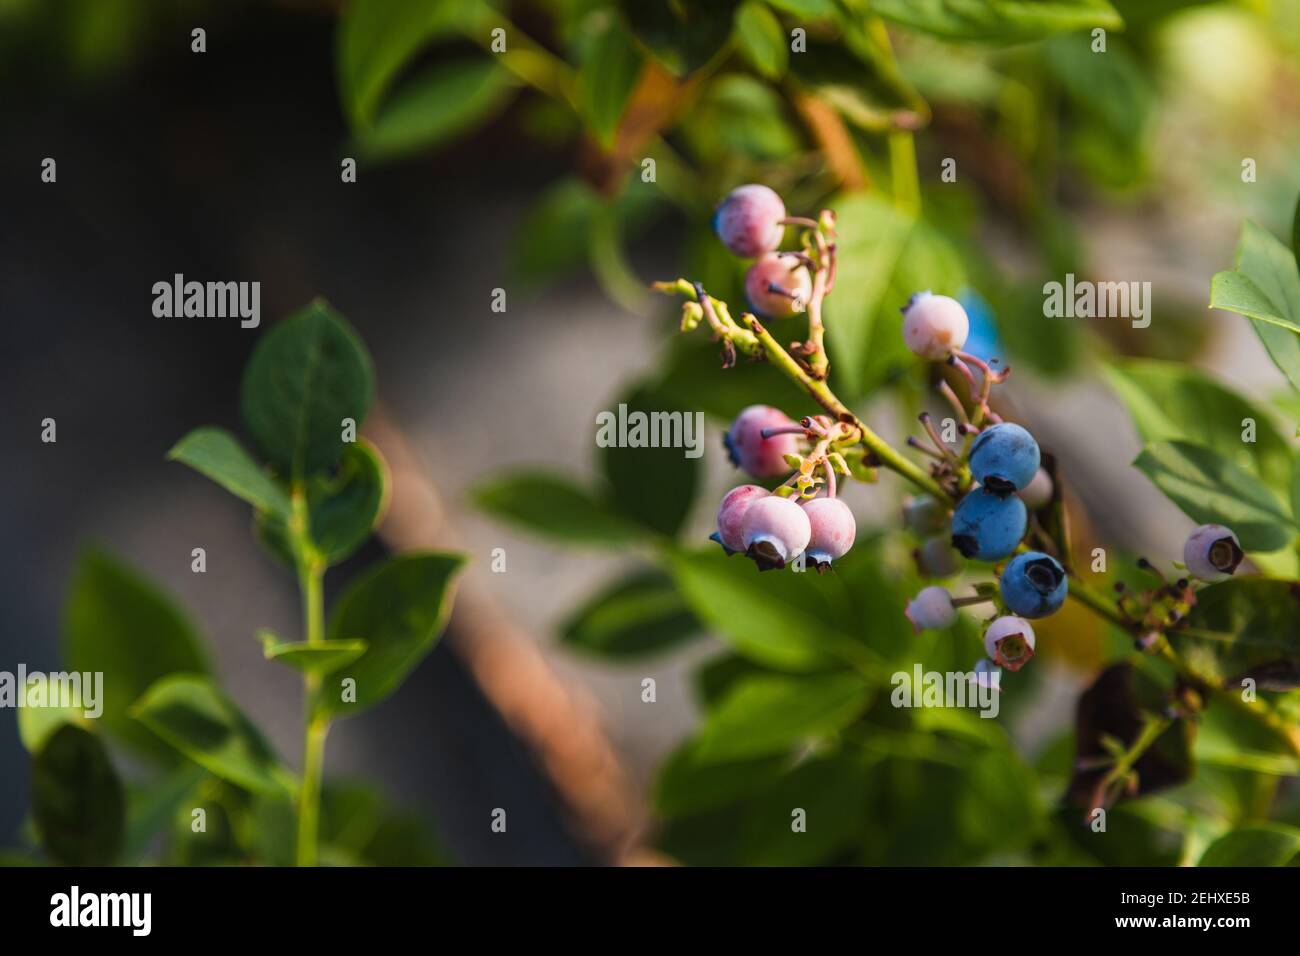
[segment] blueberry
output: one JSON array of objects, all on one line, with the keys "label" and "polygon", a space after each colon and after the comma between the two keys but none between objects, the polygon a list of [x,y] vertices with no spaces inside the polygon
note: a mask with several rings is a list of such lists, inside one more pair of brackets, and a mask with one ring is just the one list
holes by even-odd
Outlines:
[{"label": "blueberry", "polygon": [[784,232],[782,222],[786,217],[785,206],[779,195],[767,186],[748,184],[733,189],[717,207],[713,219],[713,226],[718,236],[732,253],[745,258],[753,258],[774,250],[780,245]]},{"label": "blueberry", "polygon": [[1002,672],[992,660],[982,659],[975,664],[971,682],[980,687],[990,688],[996,691],[1001,692],[1000,680]]},{"label": "blueberry", "polygon": [[948,508],[931,495],[923,495],[908,496],[904,502],[903,509],[904,524],[911,532],[919,537],[924,537],[942,530],[948,524]]},{"label": "blueberry", "polygon": [[914,554],[919,573],[924,577],[935,578],[949,577],[957,573],[961,566],[961,558],[952,546],[948,535],[937,535],[926,540]]},{"label": "blueberry", "polygon": [[1003,496],[1028,486],[1036,475],[1040,464],[1040,452],[1037,443],[1027,430],[1015,423],[1001,423],[987,427],[979,433],[971,447],[970,464],[972,477],[990,491]]},{"label": "blueberry", "polygon": [[811,536],[807,549],[807,556],[815,565],[819,572],[828,569],[832,562],[847,553],[853,545],[856,534],[856,523],[850,508],[839,498],[820,497],[805,501],[802,506],[810,522]]},{"label": "blueberry", "polygon": [[761,479],[776,477],[791,471],[783,456],[797,452],[798,435],[791,433],[773,435],[765,440],[761,433],[764,428],[791,428],[796,424],[778,409],[763,405],[753,405],[746,408],[738,415],[724,439],[731,461],[755,478]]},{"label": "blueberry", "polygon": [[812,291],[812,281],[807,268],[793,254],[775,252],[764,254],[752,264],[745,276],[745,288],[748,301],[753,311],[763,318],[774,319],[788,318],[805,311]]},{"label": "blueberry", "polygon": [[762,571],[783,568],[786,563],[805,550],[809,543],[812,531],[810,521],[805,510],[792,500],[775,494],[753,501],[745,512],[742,522],[742,539],[747,555],[753,559]]},{"label": "blueberry", "polygon": [[940,629],[950,627],[957,619],[957,610],[948,591],[939,586],[929,586],[921,590],[907,605],[905,613],[917,633],[930,629]]},{"label": "blueberry", "polygon": [[745,550],[742,532],[743,518],[749,507],[754,501],[767,496],[768,490],[757,485],[747,484],[731,489],[722,499],[717,514],[717,531],[710,537],[721,545],[728,555]]},{"label": "blueberry", "polygon": [[924,358],[935,361],[946,360],[952,352],[963,347],[969,333],[969,320],[965,310],[955,299],[926,291],[914,294],[903,309],[903,335],[906,346],[914,353]]},{"label": "blueberry", "polygon": [[1030,481],[1018,491],[1019,497],[1023,500],[1030,511],[1037,511],[1050,503],[1054,493],[1054,484],[1052,478],[1044,468],[1039,467]]},{"label": "blueberry", "polygon": [[1024,504],[1018,497],[997,495],[984,488],[976,488],[968,493],[957,505],[952,520],[952,545],[965,557],[985,561],[999,560],[1014,553],[1025,533],[1027,526],[1027,512]]},{"label": "blueberry", "polygon": [[1064,568],[1056,559],[1042,552],[1027,552],[1017,556],[1007,565],[1000,579],[1000,589],[1003,602],[1012,613],[1021,617],[1033,619],[1045,617],[1055,612],[1062,606],[1068,591],[1068,582]]},{"label": "blueberry", "polygon": [[1029,622],[1020,617],[1008,615],[997,618],[989,625],[984,636],[984,646],[989,658],[998,665],[1012,671],[1017,671],[1033,657],[1035,649],[1035,634]]},{"label": "blueberry", "polygon": [[1231,576],[1244,558],[1244,554],[1234,533],[1222,525],[1208,524],[1197,527],[1186,540],[1183,551],[1184,562],[1192,575],[1204,581],[1223,580]]}]

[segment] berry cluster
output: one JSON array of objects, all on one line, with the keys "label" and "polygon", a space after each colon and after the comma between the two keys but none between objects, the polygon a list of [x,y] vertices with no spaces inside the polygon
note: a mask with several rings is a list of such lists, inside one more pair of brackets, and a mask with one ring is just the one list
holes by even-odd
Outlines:
[{"label": "berry cluster", "polygon": [[[904,503],[904,524],[920,541],[913,554],[923,577],[948,579],[963,570],[963,558],[993,564],[998,582],[978,585],[974,595],[957,598],[941,585],[926,586],[907,604],[906,615],[917,631],[951,627],[963,606],[992,603],[997,610],[984,628],[985,659],[975,665],[975,680],[998,688],[1000,669],[1019,671],[1035,654],[1036,638],[1031,622],[1057,613],[1070,593],[1069,571],[1061,558],[1068,549],[1047,530],[1060,525],[1061,497],[1035,438],[1021,425],[1003,421],[990,405],[992,387],[1008,379],[1009,367],[964,351],[971,326],[965,307],[954,298],[925,291],[914,294],[902,310],[902,337],[909,351],[933,365],[937,391],[953,411],[956,435],[945,443],[928,412],[920,416],[925,438],[909,437],[906,444],[929,457],[926,469],[899,454],[838,400],[827,384],[829,366],[820,306],[834,286],[836,266],[835,217],[826,210],[815,220],[787,216],[783,199],[766,186],[746,185],[733,190],[719,205],[713,221],[716,234],[732,253],[752,260],[744,285],[751,310],[734,320],[725,304],[687,280],[656,284],[657,290],[684,295],[682,328],[689,331],[705,320],[722,344],[724,368],[741,356],[775,363],[798,383],[824,411],[795,421],[777,408],[755,404],[739,413],[723,440],[733,463],[759,482],[781,482],[773,489],[754,483],[733,488],[721,499],[714,536],[728,555],[743,553],[765,571],[810,561],[822,573],[852,548],[856,533],[855,516],[837,495],[838,480],[851,476],[870,481],[882,465],[909,479],[923,491]],[[1160,587],[1137,595],[1122,589],[1112,611],[1078,583],[1078,600],[1132,631],[1141,646],[1150,646],[1185,614],[1196,596],[1187,579],[1172,585],[1160,575]],[[1232,574],[1244,557],[1235,535],[1222,526],[1202,526],[1187,539],[1183,558],[1190,575],[1209,582]],[[759,320],[789,320],[806,313],[809,337],[782,348]],[[780,251],[787,226],[800,228],[800,251]]]}]

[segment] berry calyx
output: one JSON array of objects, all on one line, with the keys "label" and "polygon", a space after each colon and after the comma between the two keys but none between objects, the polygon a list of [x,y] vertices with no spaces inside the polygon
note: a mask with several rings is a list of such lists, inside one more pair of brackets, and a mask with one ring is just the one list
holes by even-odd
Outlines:
[{"label": "berry calyx", "polygon": [[1244,558],[1244,553],[1234,533],[1227,527],[1215,524],[1207,524],[1195,528],[1184,543],[1183,555],[1185,564],[1192,575],[1206,582],[1223,580],[1231,576]]},{"label": "berry calyx", "polygon": [[773,252],[764,254],[751,265],[745,276],[745,292],[752,310],[761,317],[769,319],[785,319],[805,311],[812,292],[812,278],[797,254]]},{"label": "berry calyx", "polygon": [[767,186],[749,183],[732,190],[718,205],[713,220],[714,231],[732,253],[743,258],[753,258],[777,249],[783,238],[786,209],[779,195]]},{"label": "berry calyx", "polygon": [[1012,558],[1002,573],[999,584],[1004,604],[1013,614],[1026,618],[1035,619],[1048,616],[1060,608],[1068,592],[1068,582],[1064,568],[1054,557],[1041,552],[1029,551]]},{"label": "berry calyx", "polygon": [[999,560],[1014,553],[1027,529],[1027,513],[1024,503],[1014,496],[1000,496],[984,488],[974,488],[957,504],[952,521],[952,544],[964,557],[987,561]]},{"label": "berry calyx", "polygon": [[[797,454],[797,429],[794,422],[780,410],[767,405],[752,405],[741,411],[724,437],[724,442],[732,463],[757,479],[772,478],[787,473],[790,469],[785,456]],[[764,437],[764,429],[785,431]]]},{"label": "berry calyx", "polygon": [[917,633],[930,629],[940,629],[950,627],[957,620],[957,610],[948,591],[940,586],[928,586],[920,591],[908,604],[905,610],[905,614]]},{"label": "berry calyx", "polygon": [[970,452],[970,467],[973,478],[994,494],[1006,495],[1028,486],[1038,471],[1041,457],[1038,445],[1030,433],[1021,426],[1013,423],[998,423],[983,429],[975,439]]},{"label": "berry calyx", "polygon": [[745,550],[742,529],[744,516],[753,502],[766,496],[770,493],[759,485],[747,484],[731,489],[723,498],[717,511],[717,530],[709,537],[719,543],[728,555]]},{"label": "berry calyx", "polygon": [[984,636],[984,644],[987,655],[996,664],[1014,672],[1020,670],[1035,654],[1035,635],[1032,627],[1027,620],[1020,617],[1008,615],[997,618],[988,627]]},{"label": "berry calyx", "polygon": [[833,561],[841,557],[851,549],[856,535],[856,523],[851,510],[840,498],[820,497],[803,502],[802,507],[810,522],[811,536],[806,549],[807,558],[814,563],[819,573],[827,570]]},{"label": "berry calyx", "polygon": [[811,523],[805,510],[793,500],[776,495],[769,495],[751,503],[744,514],[742,522],[742,543],[748,556],[763,570],[779,569],[807,548],[812,534]]},{"label": "berry calyx", "polygon": [[909,350],[921,357],[933,361],[943,361],[965,344],[969,331],[969,320],[965,309],[953,298],[924,291],[914,294],[903,309],[903,338]]}]

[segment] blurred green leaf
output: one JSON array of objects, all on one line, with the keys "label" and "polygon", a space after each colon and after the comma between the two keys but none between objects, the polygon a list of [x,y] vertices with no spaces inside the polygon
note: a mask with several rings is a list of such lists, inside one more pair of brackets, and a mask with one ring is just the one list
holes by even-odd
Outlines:
[{"label": "blurred green leaf", "polygon": [[[15,711],[20,739],[29,753],[37,752],[49,736],[68,722],[93,731],[93,718],[86,716],[87,707],[82,693],[72,693],[73,688],[68,684],[70,699],[64,704],[61,690],[57,695],[48,675],[44,675],[44,692],[48,697],[44,706],[21,706]],[[35,680],[29,676],[26,688],[15,688],[17,694],[26,695],[34,689]],[[98,702],[102,703],[102,695]]]},{"label": "blurred green leaf", "polygon": [[1232,528],[1246,551],[1273,551],[1284,547],[1296,533],[1286,506],[1258,479],[1212,449],[1182,441],[1150,443],[1133,463],[1169,498],[1197,523],[1219,523]]},{"label": "blurred green leaf", "polygon": [[847,726],[863,712],[869,697],[869,689],[856,674],[843,673],[820,675],[761,675],[740,680],[708,716],[699,736],[698,758],[705,761],[729,761],[786,751],[799,743],[832,735]]},{"label": "blurred green leaf", "polygon": [[1186,811],[1166,801],[1147,799],[1117,805],[1106,810],[1105,830],[1093,830],[1091,808],[1086,812],[1074,807],[1061,807],[1055,815],[1055,822],[1068,839],[1093,862],[1111,866],[1173,866],[1180,862],[1188,828]]},{"label": "blurred green leaf", "polygon": [[[354,443],[345,443],[338,472],[332,475],[313,475],[305,481],[310,533],[318,553],[331,565],[340,563],[365,543],[387,506],[390,490],[389,468],[377,449],[364,438]],[[284,519],[265,512],[257,512],[255,527],[260,540],[277,556],[291,567],[297,565]]]},{"label": "blurred green leaf", "polygon": [[1248,317],[1274,362],[1296,389],[1300,389],[1300,288],[1300,279],[1294,254],[1268,232],[1247,220],[1243,225],[1235,256],[1235,271],[1218,273],[1212,281],[1210,306],[1238,313]]},{"label": "blurred green leaf", "polygon": [[364,784],[333,781],[326,784],[322,795],[321,818],[321,839],[326,848],[322,853],[346,852],[349,863],[384,867],[405,866],[444,866],[453,864],[451,855],[421,818],[388,805],[382,797]]},{"label": "blurred green leaf", "polygon": [[1264,823],[1242,827],[1228,833],[1214,842],[1201,857],[1197,865],[1203,867],[1273,867],[1286,866],[1300,854],[1300,828],[1277,823]]},{"label": "blurred green leaf", "polygon": [[142,724],[195,763],[222,779],[252,792],[274,794],[291,792],[295,786],[292,776],[283,766],[259,731],[208,678],[191,675],[174,675],[158,681],[132,706],[132,713]]},{"label": "blurred green leaf", "polygon": [[1053,33],[1093,27],[1121,29],[1124,23],[1108,0],[873,0],[870,7],[873,13],[905,26],[952,40],[976,40],[1010,43],[1040,38]]},{"label": "blurred green leaf", "polygon": [[419,0],[415,2],[393,2],[389,0],[347,0],[338,21],[336,62],[340,90],[346,111],[353,124],[364,127],[374,120],[383,97],[402,68],[430,41],[453,33],[463,13],[464,0]]},{"label": "blurred green leaf", "polygon": [[788,38],[781,23],[774,13],[760,0],[745,0],[735,12],[734,33],[740,51],[759,73],[771,80],[776,80],[785,74],[789,59]]},{"label": "blurred green leaf", "polygon": [[[1269,414],[1198,370],[1180,363],[1141,360],[1120,362],[1104,367],[1110,383],[1128,408],[1143,442],[1150,443],[1180,439],[1213,448],[1275,489],[1288,488],[1292,457],[1289,444],[1273,427]],[[1246,418],[1256,422],[1255,443],[1242,441]]]},{"label": "blurred green leaf", "polygon": [[701,67],[713,58],[726,43],[731,32],[736,0],[676,0],[672,3],[648,3],[643,0],[619,0],[618,5],[636,37],[664,67],[678,76]]},{"label": "blurred green leaf", "polygon": [[642,57],[620,18],[609,12],[601,15],[599,30],[586,44],[578,71],[577,94],[579,109],[598,143],[607,150],[613,147],[620,121],[633,92],[642,67]]},{"label": "blurred green leaf", "polygon": [[476,505],[496,517],[549,537],[575,544],[622,546],[644,538],[644,530],[600,502],[588,492],[563,477],[540,472],[517,472],[492,479],[479,485],[472,495]]},{"label": "blurred green leaf", "polygon": [[137,863],[148,849],[151,842],[168,827],[199,784],[208,774],[203,767],[187,763],[179,766],[164,775],[148,781],[142,786],[133,787],[127,794],[125,836],[122,862]]},{"label": "blurred green leaf", "polygon": [[834,16],[837,12],[834,0],[767,0],[768,4],[776,9],[799,17],[812,18],[829,18]]},{"label": "blurred green leaf", "polygon": [[1280,660],[1300,661],[1300,597],[1293,582],[1255,577],[1243,577],[1212,584],[1197,591],[1197,602],[1188,615],[1186,629],[1174,629],[1169,634],[1170,642],[1196,673],[1221,686],[1247,673],[1252,667]]},{"label": "blurred green leaf", "polygon": [[145,753],[172,760],[175,755],[129,717],[129,705],[159,679],[174,673],[206,673],[210,670],[198,633],[180,609],[166,596],[136,572],[102,552],[88,550],[78,558],[64,611],[64,656],[68,670],[103,674],[100,690],[102,708],[101,723],[110,733]]},{"label": "blurred green leaf", "polygon": [[[790,159],[800,147],[800,137],[789,115],[788,105],[777,92],[756,77],[744,74],[728,74],[719,77],[705,88],[682,125],[681,131],[701,165],[730,162],[738,155],[750,157],[759,162]],[[689,254],[686,258],[698,270],[700,258]],[[723,291],[710,285],[708,290],[716,296],[722,295]],[[710,230],[709,239],[717,243]]]},{"label": "blurred green leaf", "polygon": [[674,751],[661,766],[655,787],[654,800],[656,811],[665,818],[688,816],[719,807],[732,805],[775,782],[790,763],[789,754],[781,753],[730,761],[700,758],[700,738],[693,738]]},{"label": "blurred green leaf", "polygon": [[343,441],[343,420],[351,418],[359,429],[373,399],[373,370],[369,354],[352,327],[323,300],[318,300],[272,327],[260,339],[246,367],[242,387],[242,412],[248,427],[267,459],[285,476],[297,479],[332,468],[339,460],[348,444]]},{"label": "blurred green leaf", "polygon": [[[337,716],[351,716],[379,703],[395,692],[441,637],[451,609],[455,577],[464,565],[462,556],[440,553],[413,553],[391,558],[355,580],[340,598],[329,621],[329,639],[336,642],[363,639],[368,645],[361,657],[334,672],[320,701],[323,712]],[[338,688],[345,679],[355,680],[355,700],[344,700]]]},{"label": "blurred green leaf", "polygon": [[168,460],[180,461],[204,475],[249,504],[271,514],[286,516],[289,510],[289,500],[285,492],[249,455],[234,436],[223,429],[215,427],[202,427],[190,432],[167,453]]},{"label": "blurred green leaf", "polygon": [[614,660],[632,659],[665,651],[699,634],[700,625],[681,597],[672,579],[657,571],[641,571],[624,578],[602,590],[573,614],[561,629],[561,640],[569,648],[598,657]]},{"label": "blurred green leaf", "polygon": [[[699,481],[705,437],[702,414],[689,407],[675,407],[671,398],[661,391],[648,386],[641,386],[621,397],[615,408],[601,412],[612,434],[606,435],[606,425],[598,425],[597,440],[604,436],[616,440],[601,450],[601,463],[609,488],[610,505],[615,510],[653,531],[671,537],[676,535],[689,515]],[[640,430],[644,441],[662,445],[658,447],[621,447],[626,439],[637,435],[637,415],[643,423]],[[621,434],[624,421],[627,425],[627,436]],[[688,436],[695,447],[687,447]]]},{"label": "blurred green leaf", "polygon": [[338,641],[327,640],[314,643],[304,642],[284,642],[271,632],[263,630],[259,634],[266,659],[278,661],[305,673],[327,675],[354,661],[364,654],[368,646],[366,640],[356,639]]},{"label": "blurred green leaf", "polygon": [[387,159],[430,148],[485,123],[505,107],[516,89],[516,82],[512,75],[492,59],[476,58],[440,62],[427,68],[400,88],[372,124],[355,132],[359,153],[369,160]]},{"label": "blurred green leaf", "polygon": [[913,293],[924,290],[955,296],[964,282],[964,269],[960,259],[944,237],[923,222],[918,222],[874,194],[841,197],[830,204],[837,214],[839,256],[835,291],[827,300],[827,327],[837,392],[849,401],[864,396],[892,373],[913,364],[914,358],[903,343],[901,310]]},{"label": "blurred green leaf", "polygon": [[65,724],[48,738],[32,759],[31,808],[34,825],[42,846],[51,859],[60,864],[76,866],[104,866],[114,863],[122,849],[125,827],[125,798],[123,788],[100,738],[81,727]]}]

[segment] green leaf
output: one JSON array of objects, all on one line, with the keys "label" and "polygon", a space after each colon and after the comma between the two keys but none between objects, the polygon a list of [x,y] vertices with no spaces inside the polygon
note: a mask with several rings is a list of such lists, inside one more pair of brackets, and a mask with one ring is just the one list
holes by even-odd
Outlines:
[{"label": "green leaf", "polygon": [[262,735],[234,704],[208,678],[189,675],[176,675],[159,680],[133,705],[132,712],[142,724],[196,764],[220,778],[249,791],[274,795],[291,792],[295,786],[291,774],[283,767]]},{"label": "green leaf", "polygon": [[242,409],[245,422],[265,457],[285,476],[297,479],[330,469],[338,462],[348,444],[343,441],[344,419],[352,419],[359,429],[364,420],[373,396],[373,368],[365,346],[346,321],[326,303],[318,299],[291,317],[275,325],[261,337],[246,368],[242,386]]},{"label": "green leaf", "polygon": [[728,761],[784,752],[802,742],[831,735],[843,729],[862,713],[869,699],[869,689],[857,675],[844,673],[811,676],[765,675],[748,678],[738,683],[722,700],[708,718],[700,733],[698,757],[706,761]]},{"label": "green leaf", "polygon": [[545,473],[527,471],[505,475],[480,484],[472,496],[477,506],[497,517],[546,536],[571,543],[621,546],[644,538],[644,531],[565,478]]},{"label": "green leaf", "polygon": [[1222,836],[1207,848],[1197,865],[1203,867],[1256,867],[1261,866],[1276,867],[1285,866],[1300,853],[1300,828],[1278,823],[1261,823],[1238,828]]},{"label": "green leaf", "polygon": [[132,788],[127,796],[125,843],[122,855],[124,863],[136,863],[145,854],[153,840],[169,826],[198,786],[209,775],[204,768],[190,764],[182,764],[165,775],[147,782],[145,786]]},{"label": "green leaf", "polygon": [[903,342],[901,308],[917,290],[955,296],[964,282],[964,267],[949,242],[927,224],[919,222],[875,195],[853,195],[831,203],[839,221],[839,253],[835,295],[827,299],[829,347],[841,396],[862,397],[894,371],[911,366],[915,360]]},{"label": "green leaf", "polygon": [[[45,675],[45,693],[48,701],[42,706],[21,706],[16,711],[18,729],[21,741],[30,754],[37,752],[48,737],[63,725],[71,723],[92,731],[94,718],[87,716],[86,712],[91,709],[84,704],[82,692],[70,693],[74,689],[69,686],[70,699],[63,704],[62,691],[56,697],[54,689],[49,682],[49,675]],[[26,688],[15,688],[18,694],[27,695],[35,682],[29,676]],[[101,696],[97,703],[102,703],[102,687]],[[31,699],[25,695],[24,700]]]},{"label": "green leaf", "polygon": [[51,859],[60,864],[78,866],[104,866],[114,863],[122,849],[125,827],[125,798],[123,788],[100,738],[80,727],[66,724],[50,736],[32,760],[31,805],[33,821],[41,844]]},{"label": "green leaf", "polygon": [[1238,678],[1257,666],[1280,660],[1300,661],[1300,603],[1293,582],[1255,577],[1243,577],[1212,584],[1197,591],[1197,602],[1188,615],[1186,628],[1169,631],[1169,638],[1173,646],[1196,673],[1221,686]]},{"label": "green leaf", "polygon": [[665,651],[699,634],[701,626],[683,600],[671,578],[657,571],[640,571],[604,589],[573,614],[562,628],[561,639],[569,648],[598,657],[614,660],[633,659]]},{"label": "green leaf", "polygon": [[[333,475],[316,475],[306,480],[306,489],[311,537],[319,554],[331,565],[340,563],[364,544],[387,507],[390,489],[389,468],[376,447],[362,438],[359,442],[346,444],[338,472]],[[269,549],[292,568],[296,563],[285,520],[265,512],[256,515],[256,529],[259,537]]]},{"label": "green leaf", "polygon": [[834,0],[768,0],[769,5],[777,9],[799,17],[812,18],[824,18],[833,17],[836,12]]},{"label": "green leaf", "polygon": [[348,116],[355,125],[366,126],[373,120],[383,96],[399,72],[428,41],[453,33],[462,14],[463,0],[421,0],[417,2],[393,2],[389,0],[349,0],[342,12],[338,24],[336,61],[340,91]]},{"label": "green leaf", "polygon": [[239,498],[263,511],[285,517],[289,510],[289,500],[285,492],[250,456],[232,434],[218,427],[204,427],[193,430],[168,452],[168,460],[180,461],[214,481]]},{"label": "green leaf", "polygon": [[68,670],[104,674],[100,690],[103,711],[100,720],[109,732],[147,754],[172,760],[173,754],[129,717],[129,705],[159,679],[174,673],[206,673],[210,670],[198,633],[180,609],[166,596],[136,572],[102,552],[87,551],[78,558],[64,611],[64,656]]},{"label": "green leaf", "polygon": [[1274,362],[1296,389],[1300,389],[1300,337],[1295,333],[1300,327],[1300,278],[1292,252],[1265,230],[1248,220],[1243,225],[1235,256],[1235,271],[1216,275],[1212,283],[1210,306],[1247,315]]},{"label": "green leaf", "polygon": [[1287,545],[1296,532],[1286,508],[1270,490],[1249,473],[1211,449],[1180,440],[1148,445],[1133,463],[1196,523],[1219,523],[1231,528],[1246,551],[1274,551]]},{"label": "green leaf", "polygon": [[739,802],[746,797],[775,783],[790,763],[789,755],[783,753],[733,761],[719,761],[701,758],[700,738],[694,738],[681,746],[666,760],[660,769],[654,792],[654,804],[658,813],[667,818],[686,816]]},{"label": "green leaf", "polygon": [[275,660],[306,673],[326,675],[356,660],[366,651],[368,644],[365,640],[357,639],[337,641],[327,640],[315,643],[301,642],[286,642],[270,631],[262,630],[258,635],[263,645],[264,656],[268,660]]},{"label": "green leaf", "polygon": [[1095,27],[1122,29],[1124,20],[1107,0],[872,0],[871,12],[910,28],[954,40],[976,40],[1010,43],[1040,38],[1053,33]]},{"label": "green leaf", "polygon": [[602,147],[608,149],[613,147],[620,121],[633,92],[642,66],[642,57],[621,19],[611,14],[605,14],[601,20],[599,31],[587,41],[578,72],[577,83],[578,108],[586,123]]},{"label": "green leaf", "polygon": [[776,81],[786,72],[789,57],[788,38],[781,23],[774,13],[759,0],[747,0],[735,11],[734,32],[739,50],[761,75]]},{"label": "green leaf", "polygon": [[[673,555],[670,566],[682,595],[706,627],[722,636],[742,655],[781,671],[806,672],[850,665],[882,682],[888,679],[883,659],[892,657],[907,646],[909,631],[900,599],[877,575],[873,564],[880,556],[868,545],[863,542],[838,563],[836,573],[824,575],[790,570],[761,573],[743,556],[726,557],[720,548]],[[874,622],[864,634],[863,620]]]},{"label": "green leaf", "polygon": [[[1119,362],[1106,367],[1108,380],[1128,408],[1144,443],[1183,440],[1218,450],[1227,458],[1277,490],[1289,486],[1291,452],[1287,441],[1275,430],[1267,413],[1201,372],[1180,363],[1145,360]],[[1253,419],[1256,427],[1255,443],[1243,442],[1244,419]]]},{"label": "green leaf", "polygon": [[[457,555],[430,552],[397,556],[377,566],[353,582],[339,600],[329,624],[329,640],[338,642],[363,638],[368,645],[363,655],[333,674],[320,700],[323,712],[337,716],[349,716],[376,705],[395,692],[418,663],[430,652],[441,636],[451,609],[454,578],[465,562]],[[355,700],[343,700],[342,681],[355,681]]]},{"label": "green leaf", "polygon": [[321,823],[322,857],[332,856],[342,850],[350,865],[393,866],[444,866],[453,864],[452,856],[420,818],[387,805],[377,793],[362,784],[333,781],[325,785],[322,795]]},{"label": "green leaf", "polygon": [[663,66],[675,75],[682,75],[703,66],[711,60],[726,43],[731,31],[736,0],[676,0],[672,3],[648,3],[643,0],[619,0],[617,5],[637,38]]},{"label": "green leaf", "polygon": [[[689,515],[699,481],[704,445],[703,414],[687,408],[675,407],[671,398],[662,392],[643,385],[621,399],[615,409],[601,412],[597,422],[597,444],[603,444],[601,462],[610,490],[610,504],[617,511],[651,530],[671,537],[676,535]],[[659,444],[663,447],[623,447],[639,435],[642,442]],[[621,423],[626,423],[627,435],[619,435]],[[686,447],[688,436],[693,447]]]},{"label": "green leaf", "polygon": [[368,160],[388,159],[430,148],[479,126],[501,111],[509,102],[516,88],[515,78],[493,59],[477,58],[436,63],[399,88],[373,124],[356,132],[357,149]]}]

